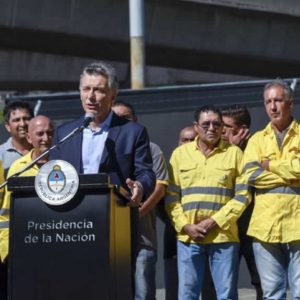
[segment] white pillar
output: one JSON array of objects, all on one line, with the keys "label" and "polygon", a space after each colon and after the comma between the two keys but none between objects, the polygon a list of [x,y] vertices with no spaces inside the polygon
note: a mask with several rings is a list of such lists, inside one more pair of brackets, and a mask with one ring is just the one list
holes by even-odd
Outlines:
[{"label": "white pillar", "polygon": [[131,89],[139,89],[145,87],[145,66],[144,43],[144,0],[129,0],[130,20],[130,39],[131,73]]}]

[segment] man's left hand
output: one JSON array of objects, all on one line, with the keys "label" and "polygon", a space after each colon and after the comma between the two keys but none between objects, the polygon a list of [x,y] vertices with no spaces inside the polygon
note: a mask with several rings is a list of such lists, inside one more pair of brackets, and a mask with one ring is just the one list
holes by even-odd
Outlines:
[{"label": "man's left hand", "polygon": [[261,165],[263,169],[269,171],[269,160],[265,159],[261,162]]},{"label": "man's left hand", "polygon": [[127,178],[126,181],[126,183],[131,192],[130,199],[130,200],[127,205],[131,207],[138,207],[140,204],[142,200],[143,194],[143,189],[141,183],[138,181],[134,181],[129,178]]},{"label": "man's left hand", "polygon": [[206,218],[208,219],[205,219],[201,221],[197,224],[199,228],[200,227],[207,232],[206,233],[206,234],[210,232],[217,224],[214,220],[215,219],[210,218]]}]

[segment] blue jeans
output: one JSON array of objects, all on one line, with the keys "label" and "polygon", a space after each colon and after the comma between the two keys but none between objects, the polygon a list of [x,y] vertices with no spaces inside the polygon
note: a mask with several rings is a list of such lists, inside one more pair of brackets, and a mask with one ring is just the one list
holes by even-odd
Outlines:
[{"label": "blue jeans", "polygon": [[204,278],[206,261],[208,258],[212,276],[216,291],[217,299],[219,300],[223,300],[227,299],[234,300],[238,299],[237,290],[238,269],[239,263],[239,243],[233,243],[199,244],[191,244],[178,241],[177,246],[178,256],[177,254],[178,263],[179,285],[178,300],[198,300],[202,287]]},{"label": "blue jeans", "polygon": [[165,300],[176,300],[178,296],[178,281],[177,260],[177,255],[176,257],[164,259],[164,272],[165,292]]},{"label": "blue jeans", "polygon": [[275,299],[277,300],[286,299],[287,281],[288,280],[291,292],[292,299],[300,299],[300,241],[288,243],[267,243],[255,241],[253,247],[257,268],[260,276],[263,292],[264,299]]},{"label": "blue jeans", "polygon": [[135,283],[135,300],[156,300],[156,288],[155,275],[155,271],[157,256],[156,251],[152,249],[148,248],[142,248],[139,252],[136,260]]}]

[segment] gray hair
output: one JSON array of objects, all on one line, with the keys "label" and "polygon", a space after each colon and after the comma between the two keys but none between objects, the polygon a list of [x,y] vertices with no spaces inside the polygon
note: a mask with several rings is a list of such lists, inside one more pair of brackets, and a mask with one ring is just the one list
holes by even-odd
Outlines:
[{"label": "gray hair", "polygon": [[88,74],[89,75],[99,75],[103,76],[108,79],[108,84],[109,88],[110,88],[116,92],[118,91],[118,85],[119,87],[118,79],[116,73],[116,71],[110,64],[100,61],[96,62],[94,62],[84,67],[80,76],[80,87],[81,85],[81,81],[84,75]]},{"label": "gray hair", "polygon": [[270,88],[273,87],[277,86],[282,88],[287,99],[291,101],[295,100],[294,99],[294,94],[293,90],[288,83],[281,79],[276,79],[266,84],[264,88],[264,92]]}]

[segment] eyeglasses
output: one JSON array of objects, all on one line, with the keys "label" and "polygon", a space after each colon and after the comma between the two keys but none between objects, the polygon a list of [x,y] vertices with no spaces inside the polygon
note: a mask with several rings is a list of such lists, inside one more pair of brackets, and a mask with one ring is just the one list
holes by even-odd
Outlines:
[{"label": "eyeglasses", "polygon": [[214,129],[218,129],[221,128],[222,124],[221,122],[217,121],[207,121],[205,122],[201,123],[203,124],[198,124],[202,129],[207,130],[210,128],[211,125]]}]

